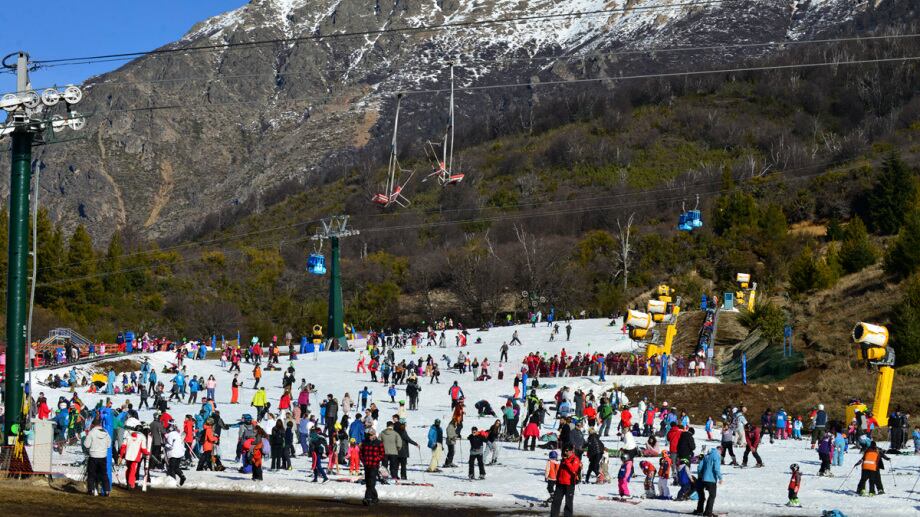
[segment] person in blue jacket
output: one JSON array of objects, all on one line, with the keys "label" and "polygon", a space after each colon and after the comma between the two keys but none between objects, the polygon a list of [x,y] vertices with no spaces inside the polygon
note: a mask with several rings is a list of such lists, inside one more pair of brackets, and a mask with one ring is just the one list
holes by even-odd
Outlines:
[{"label": "person in blue jacket", "polygon": [[185,390],[186,384],[184,375],[180,371],[176,374],[172,380],[172,382],[175,382],[180,394],[185,395]]},{"label": "person in blue jacket", "polygon": [[440,457],[443,446],[443,441],[444,437],[440,419],[435,419],[433,425],[429,428],[428,437],[428,447],[431,451],[431,460],[427,472],[440,472],[438,466],[440,463]]},{"label": "person in blue jacket", "polygon": [[206,400],[202,404],[200,410],[204,417],[205,421],[212,416],[213,410],[213,405]]},{"label": "person in blue jacket", "polygon": [[145,358],[144,362],[141,366],[141,381],[143,384],[147,384],[149,375],[151,371],[151,367],[149,361],[149,359]]},{"label": "person in blue jacket", "polygon": [[365,428],[364,423],[359,414],[350,425],[348,430],[349,438],[353,438],[357,444],[363,443],[365,435]]},{"label": "person in blue jacket", "polygon": [[107,375],[106,393],[110,395],[114,395],[114,389],[117,378],[115,372],[110,368]]},{"label": "person in blue jacket", "polygon": [[837,466],[842,466],[843,464],[844,455],[848,448],[848,441],[846,436],[841,432],[837,432],[834,439],[833,444],[834,445],[833,454],[832,465]]},{"label": "person in blue jacket", "polygon": [[788,415],[781,406],[775,414],[775,424],[776,434],[778,439],[787,439],[786,432],[786,428]]},{"label": "person in blue jacket", "polygon": [[197,403],[197,398],[200,386],[197,376],[193,376],[188,385],[189,389],[189,397],[187,403],[189,404],[193,404]]},{"label": "person in blue jacket", "polygon": [[698,497],[697,509],[692,514],[699,515],[712,516],[714,503],[717,492],[717,485],[722,483],[720,446],[709,450],[709,452],[699,463],[697,471],[697,483],[696,490]]}]

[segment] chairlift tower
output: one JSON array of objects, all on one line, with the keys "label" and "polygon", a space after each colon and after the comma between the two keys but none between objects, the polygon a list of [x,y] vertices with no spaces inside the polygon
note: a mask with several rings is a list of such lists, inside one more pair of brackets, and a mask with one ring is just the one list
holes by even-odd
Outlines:
[{"label": "chairlift tower", "polygon": [[[29,78],[29,55],[22,50],[5,56],[0,62],[3,68],[15,70],[17,75],[17,91],[0,96],[0,109],[7,111],[7,120],[0,125],[0,139],[9,136],[11,140],[11,170],[9,204],[9,226],[6,331],[7,344],[5,390],[5,423],[2,432],[5,445],[21,426],[25,384],[25,354],[28,331],[30,327],[27,317],[28,290],[26,285],[29,250],[29,225],[30,187],[32,176],[32,146],[44,144],[54,134],[68,127],[75,131],[84,128],[85,118],[70,108],[82,100],[83,92],[78,86],[70,85],[61,91],[55,88],[48,88],[40,94],[32,90]],[[66,103],[67,117],[59,115],[49,116],[48,111],[62,100]],[[33,283],[36,270],[33,256]]]},{"label": "chairlift tower", "polygon": [[337,339],[340,346],[345,347],[347,344],[344,327],[344,316],[343,297],[341,285],[339,239],[347,237],[357,235],[360,231],[347,228],[349,216],[345,215],[331,217],[322,221],[322,230],[317,229],[316,234],[310,238],[318,241],[329,240],[331,247],[330,266],[330,286],[328,302],[328,316],[325,337],[330,345],[333,339]]}]

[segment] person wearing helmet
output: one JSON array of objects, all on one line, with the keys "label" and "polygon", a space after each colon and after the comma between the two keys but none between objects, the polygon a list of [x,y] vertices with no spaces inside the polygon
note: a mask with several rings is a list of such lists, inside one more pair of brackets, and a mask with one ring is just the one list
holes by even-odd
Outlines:
[{"label": "person wearing helmet", "polygon": [[800,507],[801,505],[797,496],[801,483],[801,475],[798,464],[794,463],[790,466],[791,472],[791,476],[788,488],[788,499],[787,506],[791,506]]},{"label": "person wearing helmet", "polygon": [[543,506],[548,506],[552,500],[555,489],[560,462],[559,460],[557,451],[553,450],[549,452],[549,458],[547,461],[545,468],[545,480],[547,483],[547,490],[549,494],[549,498],[543,503]]},{"label": "person wearing helmet", "polygon": [[139,431],[141,424],[136,418],[128,418],[125,422],[124,427],[128,431],[119,451],[119,458],[126,462],[127,467],[126,472],[126,480],[129,488],[133,490],[136,486],[136,478],[139,465],[142,459],[149,454],[146,444],[147,440],[145,436]]},{"label": "person wearing helmet", "polygon": [[167,453],[167,475],[178,480],[180,487],[185,483],[186,479],[182,472],[181,463],[185,455],[186,446],[181,433],[175,423],[171,420],[168,428],[168,432],[165,438],[166,449]]}]

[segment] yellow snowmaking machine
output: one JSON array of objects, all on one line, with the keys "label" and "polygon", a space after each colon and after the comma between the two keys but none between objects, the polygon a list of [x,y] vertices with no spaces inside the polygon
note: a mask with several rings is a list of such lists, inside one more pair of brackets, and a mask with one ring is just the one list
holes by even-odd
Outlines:
[{"label": "yellow snowmaking machine", "polygon": [[[858,344],[857,355],[858,359],[865,362],[870,369],[874,367],[878,369],[879,375],[877,382],[872,412],[879,426],[884,427],[888,425],[888,410],[893,384],[894,374],[895,354],[893,349],[887,345],[889,338],[889,333],[887,328],[883,326],[859,321],[853,329],[852,334],[853,341]],[[847,423],[853,419],[857,410],[865,411],[865,404],[852,404],[846,407]]]}]

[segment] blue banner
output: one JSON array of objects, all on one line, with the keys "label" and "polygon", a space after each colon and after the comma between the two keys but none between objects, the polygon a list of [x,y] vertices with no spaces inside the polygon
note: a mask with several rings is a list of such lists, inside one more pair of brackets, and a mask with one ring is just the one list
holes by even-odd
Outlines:
[{"label": "blue banner", "polygon": [[742,381],[744,385],[747,385],[747,367],[746,352],[743,352],[741,357],[742,365]]},{"label": "blue banner", "polygon": [[667,384],[668,371],[669,365],[669,358],[668,354],[662,354],[661,359],[661,379],[660,384],[665,385]]}]

